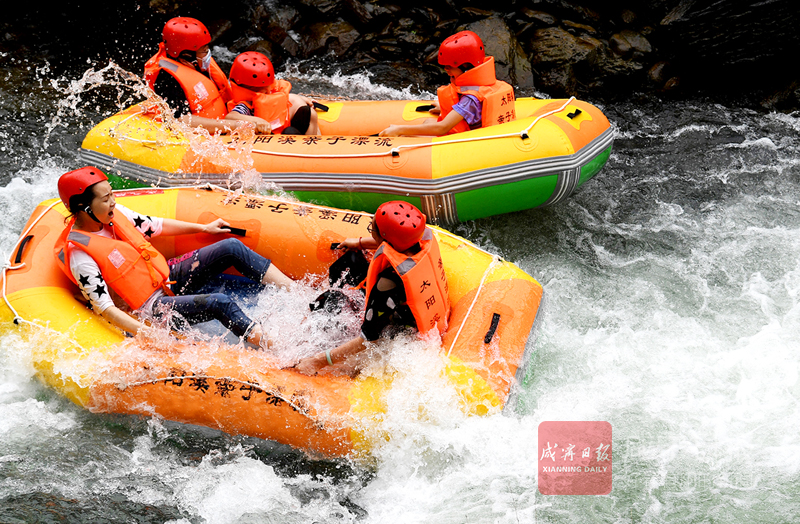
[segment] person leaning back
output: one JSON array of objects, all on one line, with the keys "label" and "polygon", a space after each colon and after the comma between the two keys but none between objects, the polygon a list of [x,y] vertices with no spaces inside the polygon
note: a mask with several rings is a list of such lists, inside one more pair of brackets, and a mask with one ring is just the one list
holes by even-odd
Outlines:
[{"label": "person leaning back", "polygon": [[266,259],[248,248],[237,239],[228,238],[168,261],[148,240],[155,236],[205,233],[213,235],[229,233],[228,224],[220,218],[205,224],[141,215],[117,203],[105,173],[93,167],[85,167],[60,176],[58,183],[59,196],[71,215],[55,246],[56,263],[66,275],[81,291],[93,311],[121,330],[136,335],[144,326],[139,318],[158,317],[171,309],[191,324],[217,319],[235,334],[258,346],[267,347],[270,343],[259,324],[250,320],[230,297],[222,293],[197,294],[205,282],[232,267],[254,282],[289,287],[292,281]]}]

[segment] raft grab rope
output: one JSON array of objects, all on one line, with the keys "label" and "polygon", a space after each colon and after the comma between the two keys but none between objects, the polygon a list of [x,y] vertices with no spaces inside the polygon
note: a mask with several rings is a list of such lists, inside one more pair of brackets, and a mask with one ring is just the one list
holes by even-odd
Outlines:
[{"label": "raft grab rope", "polygon": [[69,337],[64,333],[33,321],[28,320],[20,316],[18,312],[12,305],[8,299],[7,294],[7,271],[21,269],[27,266],[25,262],[12,264],[11,259],[14,253],[18,253],[18,259],[21,254],[20,247],[29,240],[29,234],[39,221],[55,206],[61,203],[61,200],[56,200],[45,209],[30,225],[20,237],[12,250],[8,258],[4,263],[2,269],[2,296],[3,300],[13,315],[13,324],[18,325],[24,323],[43,330],[56,333],[62,336],[66,336],[68,341],[82,351],[87,352],[77,341]]},{"label": "raft grab rope", "polygon": [[[461,143],[477,142],[479,141],[518,137],[523,140],[530,139],[529,133],[534,126],[543,119],[552,115],[563,111],[576,99],[573,95],[563,105],[558,108],[539,115],[522,131],[479,137],[471,137],[435,142],[429,142],[417,144],[408,144],[400,145],[388,151],[375,153],[351,154],[309,154],[254,150],[253,153],[285,157],[308,158],[365,158],[390,156],[398,157],[401,149],[411,149]],[[138,110],[119,122],[108,132],[111,137],[133,141],[143,144],[158,144],[163,141],[138,139],[125,135],[117,136],[116,129],[130,119],[141,114],[145,114],[146,110]],[[190,144],[186,139],[169,145],[181,145]],[[575,113],[570,113],[572,118],[581,113],[577,108]],[[232,145],[229,149],[236,149]]]},{"label": "raft grab rope", "polygon": [[484,287],[485,282],[490,273],[491,273],[498,264],[502,264],[502,259],[496,255],[492,255],[492,260],[485,271],[468,310],[448,350],[447,357],[449,357],[466,323],[470,316],[480,294]]}]

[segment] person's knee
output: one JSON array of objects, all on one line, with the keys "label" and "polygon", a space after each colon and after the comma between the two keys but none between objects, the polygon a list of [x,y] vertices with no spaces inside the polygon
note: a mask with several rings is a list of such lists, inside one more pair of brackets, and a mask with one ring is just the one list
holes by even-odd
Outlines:
[{"label": "person's knee", "polygon": [[213,294],[199,295],[195,298],[195,303],[210,310],[224,313],[230,308],[233,303],[232,299],[227,295],[223,293],[211,293]]},{"label": "person's knee", "polygon": [[227,253],[235,255],[239,258],[242,258],[241,255],[242,254],[249,250],[239,239],[235,238],[228,238],[219,242],[220,247]]},{"label": "person's knee", "polygon": [[230,237],[232,238],[227,238],[223,240],[219,241],[220,244],[226,247],[233,249],[237,249],[245,246],[239,239]]}]

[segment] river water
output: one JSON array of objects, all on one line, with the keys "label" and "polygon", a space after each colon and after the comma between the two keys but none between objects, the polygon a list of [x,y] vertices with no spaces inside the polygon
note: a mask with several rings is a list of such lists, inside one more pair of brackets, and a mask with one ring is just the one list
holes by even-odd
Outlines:
[{"label": "river water", "polygon": [[[320,522],[406,523],[523,522],[791,522],[800,511],[800,421],[798,367],[800,359],[800,194],[796,188],[800,177],[800,116],[761,112],[699,100],[671,102],[645,98],[600,106],[617,128],[617,140],[606,168],[569,200],[554,207],[489,218],[452,227],[454,232],[520,266],[543,284],[546,297],[542,320],[531,341],[534,362],[515,413],[468,419],[431,393],[430,384],[409,379],[388,415],[395,436],[367,463],[315,460],[285,446],[162,421],[86,413],[37,382],[21,339],[13,333],[0,338],[0,522],[297,523]],[[93,90],[75,99],[66,93],[81,73],[53,78],[46,66],[0,55],[0,206],[4,210],[0,252],[5,261],[37,202],[54,197],[58,175],[80,166],[76,152],[86,131],[111,109],[116,91]],[[537,429],[542,421],[593,420],[610,422],[613,429],[613,491],[607,496],[543,496],[537,491]],[[299,64],[290,71],[298,91],[380,98],[412,96],[360,75],[329,78],[309,73],[310,65]],[[422,392],[428,392],[425,417],[408,415]]]}]

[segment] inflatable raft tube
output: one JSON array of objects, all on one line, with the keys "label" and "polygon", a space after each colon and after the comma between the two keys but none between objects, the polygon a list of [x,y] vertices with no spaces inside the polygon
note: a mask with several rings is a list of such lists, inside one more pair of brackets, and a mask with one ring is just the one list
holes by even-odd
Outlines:
[{"label": "inflatable raft tube", "polygon": [[[93,412],[158,416],[167,419],[280,442],[326,457],[364,456],[382,435],[379,427],[388,383],[373,377],[305,376],[291,369],[280,369],[271,353],[206,341],[179,340],[166,334],[161,344],[124,337],[75,297],[81,294],[54,264],[53,248],[68,213],[59,200],[42,202],[31,216],[3,271],[3,301],[0,305],[0,329],[5,333],[19,333],[25,337],[38,378],[74,403]],[[512,403],[515,386],[524,376],[528,356],[524,352],[542,297],[542,286],[519,268],[479,249],[463,239],[434,227],[448,280],[452,314],[439,349],[445,377],[457,388],[465,412],[481,415],[495,413]],[[203,188],[141,189],[116,192],[118,202],[140,213],[202,223],[221,216],[233,226],[244,243],[270,259],[294,279],[317,274],[321,280],[336,257],[330,245],[347,237],[366,236],[372,215],[251,195],[243,195],[210,186]],[[154,243],[168,258],[196,249],[222,237],[199,234],[154,239]]]},{"label": "inflatable raft tube", "polygon": [[246,138],[237,134],[217,138],[213,145],[206,138],[185,135],[142,113],[136,106],[101,122],[85,136],[81,150],[81,160],[104,170],[115,188],[151,186],[176,187],[210,183],[230,188],[232,173],[252,169],[260,173],[264,181],[272,182],[304,201],[370,212],[387,200],[402,199],[417,205],[428,216],[431,223],[446,224],[559,203],[599,172],[610,155],[614,133],[606,117],[596,106],[577,100],[546,100],[523,98],[516,100],[516,119],[486,128],[440,137],[379,137],[375,135],[390,124],[422,122],[426,118],[435,118],[428,103],[417,101],[323,101],[318,113],[322,137],[267,135]]}]

